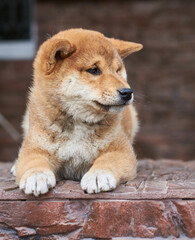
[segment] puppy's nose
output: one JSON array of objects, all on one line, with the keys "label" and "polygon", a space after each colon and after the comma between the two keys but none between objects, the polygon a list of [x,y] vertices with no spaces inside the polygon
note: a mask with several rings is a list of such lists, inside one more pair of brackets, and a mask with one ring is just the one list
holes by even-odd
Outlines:
[{"label": "puppy's nose", "polygon": [[117,90],[118,91],[121,98],[122,99],[125,101],[129,101],[132,97],[133,91],[129,88],[124,88]]}]

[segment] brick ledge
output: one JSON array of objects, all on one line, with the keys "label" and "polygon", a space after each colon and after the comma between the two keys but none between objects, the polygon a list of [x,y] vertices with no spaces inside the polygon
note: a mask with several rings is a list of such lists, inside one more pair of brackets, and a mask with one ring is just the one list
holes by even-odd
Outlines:
[{"label": "brick ledge", "polygon": [[161,160],[155,161],[148,159],[139,161],[138,174],[136,179],[121,185],[113,192],[89,195],[83,193],[78,182],[70,181],[60,181],[52,191],[42,197],[36,198],[32,196],[26,196],[17,188],[9,171],[11,163],[0,163],[0,239],[38,239],[43,240],[48,239],[52,240],[67,239],[84,239],[88,238],[95,239],[133,239],[161,237],[173,239],[177,237],[182,239],[195,237],[195,161],[186,162],[171,160]]},{"label": "brick ledge", "polygon": [[[81,190],[79,182],[71,181],[59,181],[55,188],[45,195],[39,197],[39,200],[54,199],[125,199],[123,200],[148,199],[195,199],[195,161],[184,162],[177,160],[170,160],[166,159],[156,161],[148,159],[138,161],[138,169],[137,178],[124,184],[121,184],[115,191],[96,194],[86,194]],[[10,173],[11,163],[0,163],[0,199],[3,200],[24,200],[37,200],[37,198],[23,194],[17,187],[14,182],[14,178]]]}]

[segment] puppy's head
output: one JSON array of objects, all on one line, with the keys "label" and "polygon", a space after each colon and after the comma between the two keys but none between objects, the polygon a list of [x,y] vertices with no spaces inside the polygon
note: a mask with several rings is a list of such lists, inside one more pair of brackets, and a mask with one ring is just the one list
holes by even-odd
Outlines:
[{"label": "puppy's head", "polygon": [[110,114],[119,112],[125,105],[130,104],[133,100],[133,93],[128,83],[125,69],[122,60],[130,54],[141,49],[142,45],[136,43],[107,38],[103,34],[93,31],[78,29],[73,29],[61,32],[46,41],[40,48],[34,63],[35,88],[39,89],[44,94],[49,98],[57,100],[61,109],[71,115],[76,119],[80,119],[89,122],[96,122],[102,119],[105,114]]}]

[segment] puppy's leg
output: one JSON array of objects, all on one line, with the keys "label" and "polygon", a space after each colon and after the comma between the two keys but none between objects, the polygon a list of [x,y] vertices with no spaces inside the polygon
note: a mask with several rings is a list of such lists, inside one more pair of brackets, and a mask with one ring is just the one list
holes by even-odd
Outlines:
[{"label": "puppy's leg", "polygon": [[120,138],[120,143],[117,141],[111,144],[107,151],[100,155],[95,161],[93,165],[87,173],[83,177],[81,181],[81,188],[88,193],[97,193],[103,191],[109,191],[115,189],[120,182],[127,180],[133,179],[136,175],[136,158],[132,148],[128,143],[124,144],[125,140],[121,142]]},{"label": "puppy's leg", "polygon": [[46,193],[51,188],[55,186],[56,182],[55,176],[53,172],[49,163],[49,161],[47,153],[42,150],[38,149],[35,150],[27,148],[23,146],[23,147],[20,152],[19,157],[16,163],[16,181],[18,184],[20,189],[21,189],[27,194],[33,194],[36,196]]}]

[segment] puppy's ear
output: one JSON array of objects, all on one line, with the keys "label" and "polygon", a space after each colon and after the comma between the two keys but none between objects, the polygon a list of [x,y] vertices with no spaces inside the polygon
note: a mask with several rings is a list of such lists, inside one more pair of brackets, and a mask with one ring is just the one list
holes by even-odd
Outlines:
[{"label": "puppy's ear", "polygon": [[134,52],[136,52],[142,49],[144,45],[132,42],[124,41],[112,38],[110,39],[109,39],[114,46],[117,50],[122,59],[126,58],[128,55]]},{"label": "puppy's ear", "polygon": [[[34,66],[36,67],[36,65],[42,66],[42,69],[46,75],[47,75],[53,72],[53,71],[57,65],[60,65],[64,59],[71,55],[76,49],[77,48],[73,45],[67,40],[51,38],[52,39],[49,39],[45,42],[43,44],[38,52],[37,57],[35,60],[35,62]],[[35,63],[38,62],[40,63],[40,65]]]}]

